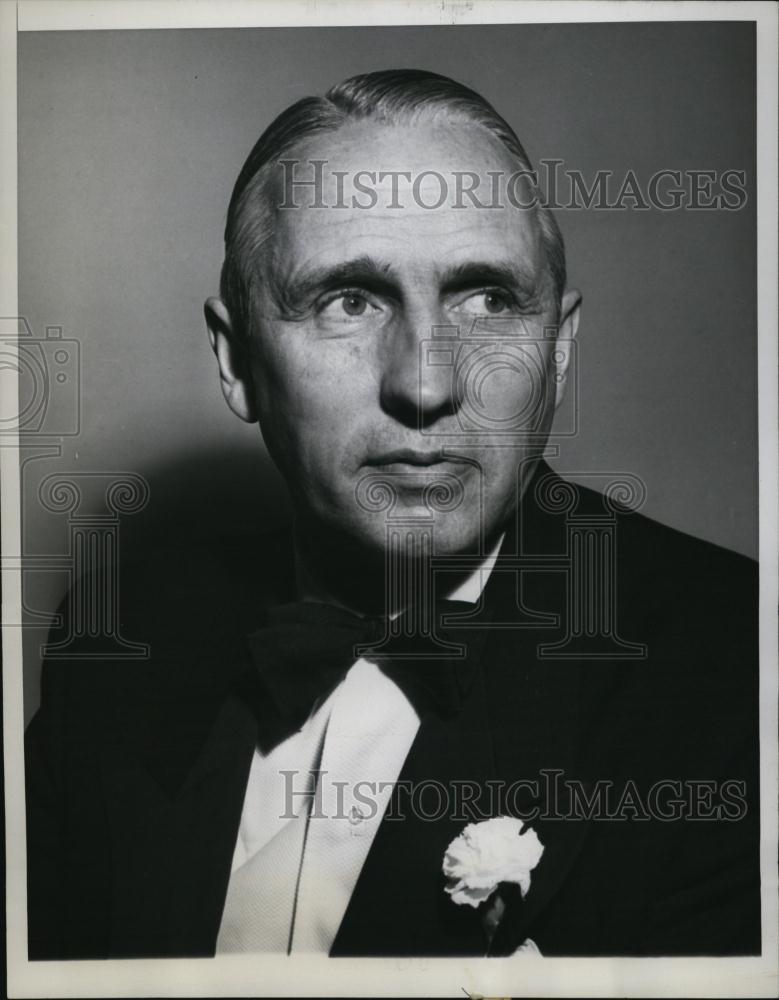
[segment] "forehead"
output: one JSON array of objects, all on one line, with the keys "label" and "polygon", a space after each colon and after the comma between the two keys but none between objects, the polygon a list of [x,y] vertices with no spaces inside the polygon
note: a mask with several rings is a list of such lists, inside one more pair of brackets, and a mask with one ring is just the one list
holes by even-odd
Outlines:
[{"label": "forehead", "polygon": [[541,274],[546,268],[536,210],[525,206],[532,204],[532,190],[516,159],[487,129],[469,122],[427,120],[400,125],[360,122],[310,138],[285,157],[269,187],[273,217],[272,253],[265,258],[286,273],[360,255],[377,257],[410,274],[420,274],[477,259],[516,259],[523,269]]}]

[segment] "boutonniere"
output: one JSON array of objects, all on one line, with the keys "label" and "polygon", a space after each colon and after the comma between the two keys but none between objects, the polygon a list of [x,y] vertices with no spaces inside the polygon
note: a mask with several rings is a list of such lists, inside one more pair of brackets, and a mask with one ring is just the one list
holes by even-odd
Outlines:
[{"label": "boutonniere", "polygon": [[[506,907],[507,898],[516,885],[523,899],[531,887],[531,873],[541,859],[544,849],[535,831],[520,820],[509,817],[498,817],[488,820],[470,824],[449,844],[444,856],[443,871],[447,881],[445,889],[454,903],[482,909],[482,922],[489,941],[494,937]],[[520,953],[541,953],[529,938],[516,949]]]}]

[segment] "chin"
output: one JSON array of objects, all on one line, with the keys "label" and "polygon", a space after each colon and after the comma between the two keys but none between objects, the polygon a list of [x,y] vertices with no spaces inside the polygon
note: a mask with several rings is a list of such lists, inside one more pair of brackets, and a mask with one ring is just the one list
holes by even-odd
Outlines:
[{"label": "chin", "polygon": [[411,507],[388,519],[381,516],[356,518],[345,533],[361,548],[375,555],[386,555],[391,545],[399,554],[404,552],[413,559],[428,553],[437,556],[478,554],[480,536],[478,512],[471,517],[464,512],[438,514],[435,518],[430,517],[429,511]]},{"label": "chin", "polygon": [[[435,527],[435,556],[479,555],[484,555],[480,550],[481,534],[478,520],[469,521],[464,523],[459,520],[447,525],[445,521]],[[485,531],[484,544],[488,545],[490,535]]]}]

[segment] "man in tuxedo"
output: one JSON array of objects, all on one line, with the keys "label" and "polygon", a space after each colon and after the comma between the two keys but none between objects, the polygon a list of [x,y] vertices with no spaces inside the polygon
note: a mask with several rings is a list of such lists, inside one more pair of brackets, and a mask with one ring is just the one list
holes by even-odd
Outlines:
[{"label": "man in tuxedo", "polygon": [[[581,297],[567,286],[562,237],[536,190],[529,160],[512,129],[483,98],[454,81],[419,70],[360,76],[286,109],[261,136],[238,177],[228,212],[220,296],[206,302],[206,319],[226,402],[243,421],[259,422],[269,453],[287,481],[294,518],[293,539],[248,540],[237,550],[182,553],[123,581],[123,628],[150,641],[150,661],[142,665],[79,659],[45,664],[41,706],[27,736],[29,944],[31,958],[193,956],[248,952],[354,955],[750,955],[760,951],[756,571],[749,560],[653,523],[624,504],[625,482],[639,494],[635,477],[591,477],[602,492],[564,482],[542,460],[572,360]],[[443,861],[467,825],[509,816],[544,849],[523,880],[510,873],[515,841],[493,850],[494,880],[477,906],[458,898]],[[487,856],[473,854],[473,876],[484,873]]]}]

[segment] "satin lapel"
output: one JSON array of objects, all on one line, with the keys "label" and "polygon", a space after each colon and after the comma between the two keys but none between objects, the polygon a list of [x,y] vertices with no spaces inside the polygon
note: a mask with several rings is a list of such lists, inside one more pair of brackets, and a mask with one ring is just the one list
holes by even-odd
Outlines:
[{"label": "satin lapel", "polygon": [[114,754],[103,762],[104,787],[114,861],[112,868],[110,941],[112,957],[213,955],[256,735],[254,719],[241,702],[229,697],[223,704],[195,762],[177,789],[163,787],[152,763],[129,753],[119,758]]},{"label": "satin lapel", "polygon": [[477,665],[463,710],[454,718],[443,720],[432,714],[425,715],[406,759],[392,797],[354,891],[332,948],[331,956],[478,955],[485,953],[486,943],[478,915],[470,908],[454,905],[444,891],[443,860],[446,847],[472,818],[463,805],[463,785],[481,786],[493,775],[494,765],[484,708],[484,687]]},{"label": "satin lapel", "polygon": [[[532,481],[527,491],[528,500],[515,529],[509,533],[484,598],[494,607],[495,622],[523,622],[521,627],[492,630],[486,662],[487,703],[498,774],[508,792],[506,812],[531,821],[545,849],[541,860],[532,874],[530,890],[523,901],[515,894],[490,949],[490,954],[510,954],[527,936],[533,937],[534,924],[559,891],[582,853],[589,827],[587,820],[572,818],[566,779],[583,777],[579,772],[585,758],[583,738],[589,693],[586,683],[586,664],[577,661],[540,659],[538,646],[558,639],[565,599],[565,575],[555,570],[527,570],[520,575],[506,567],[512,556],[527,555],[529,565],[540,565],[539,556],[558,556],[565,548],[565,518],[541,511],[531,500],[534,493]],[[523,797],[509,791],[515,782],[523,780],[532,791]],[[542,462],[536,476],[547,474],[550,470]]]},{"label": "satin lapel", "polygon": [[[581,742],[582,665],[574,662],[539,664],[534,655],[538,637],[529,642],[526,635],[503,633],[502,649],[492,648],[490,661],[496,674],[501,666],[514,665],[512,682],[500,683],[499,678],[488,678],[488,701],[497,770],[505,790],[504,812],[530,822],[545,848],[542,858],[532,875],[530,890],[524,900],[515,897],[490,954],[509,954],[528,936],[533,937],[533,924],[553,899],[580,856],[589,827],[588,820],[575,817],[566,780],[580,777],[578,768],[583,758]],[[533,791],[524,798],[511,790],[522,780]]]}]

